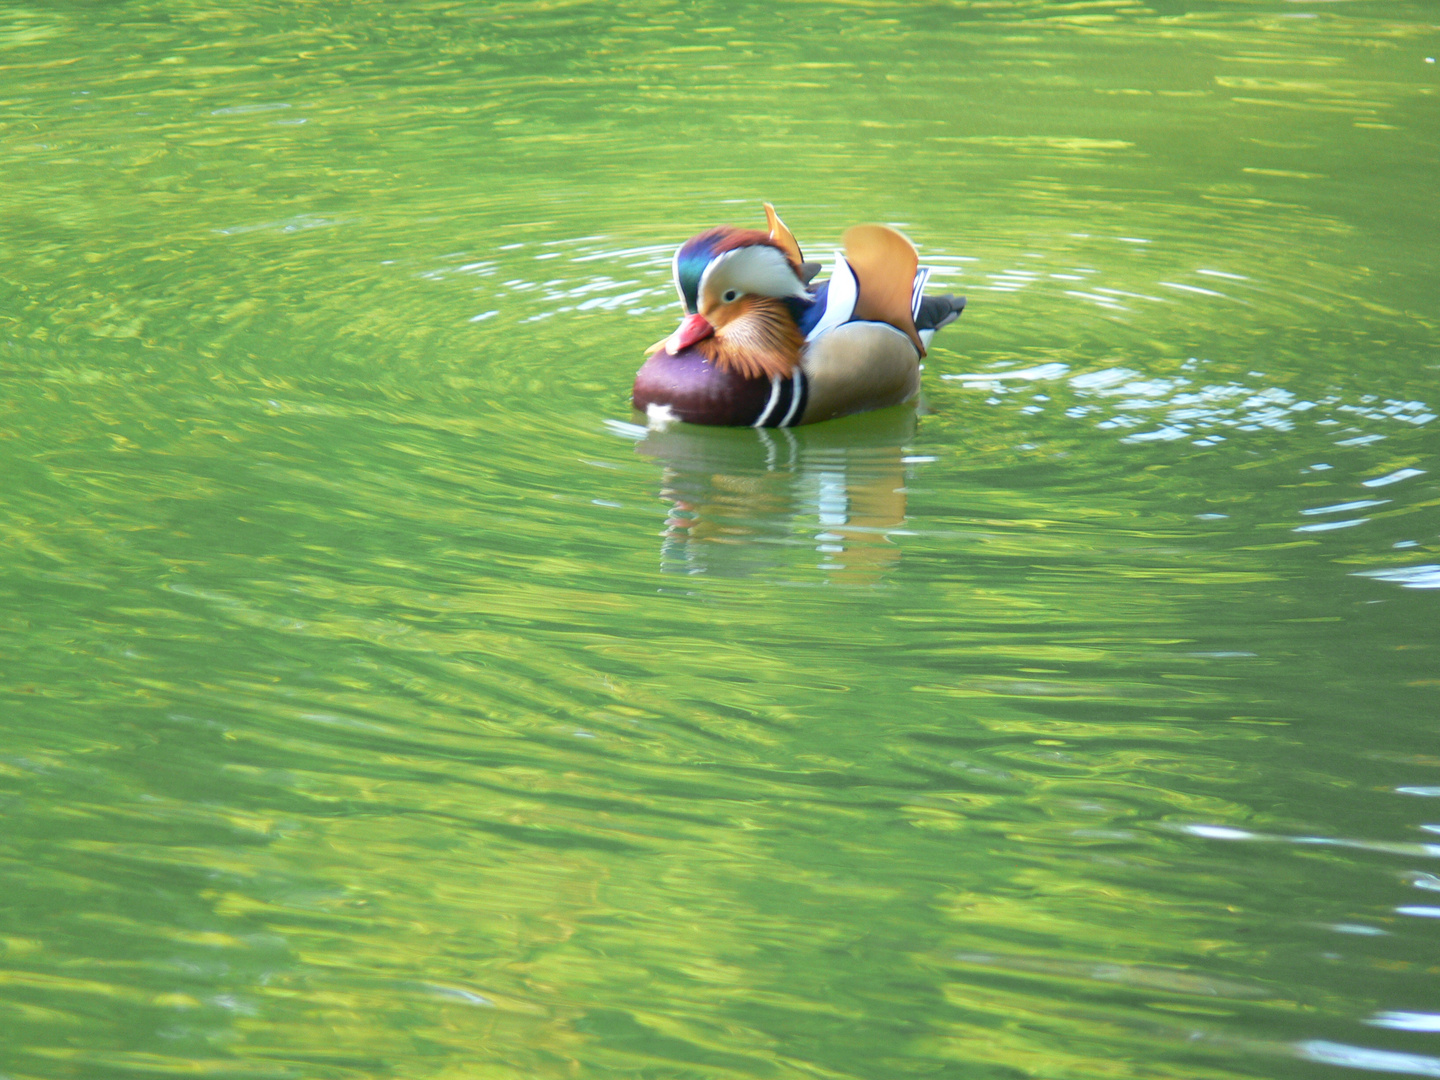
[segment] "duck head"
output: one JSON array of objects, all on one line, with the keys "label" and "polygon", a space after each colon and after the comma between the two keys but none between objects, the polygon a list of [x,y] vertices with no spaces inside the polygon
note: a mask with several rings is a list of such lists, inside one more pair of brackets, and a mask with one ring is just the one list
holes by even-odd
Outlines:
[{"label": "duck head", "polygon": [[692,347],[711,363],[747,378],[791,375],[804,344],[790,304],[811,300],[803,274],[808,270],[792,237],[767,206],[772,218],[772,232],[722,227],[703,232],[682,245],[673,259],[674,282],[686,314],[677,330],[660,345],[672,356]]}]

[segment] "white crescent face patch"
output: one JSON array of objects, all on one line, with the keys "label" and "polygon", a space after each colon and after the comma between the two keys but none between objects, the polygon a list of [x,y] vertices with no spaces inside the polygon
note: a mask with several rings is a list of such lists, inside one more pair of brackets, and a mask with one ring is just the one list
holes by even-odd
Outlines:
[{"label": "white crescent face patch", "polygon": [[704,311],[728,302],[725,298],[727,293],[734,292],[731,300],[749,294],[778,298],[789,297],[803,298],[809,295],[804,284],[781,252],[767,245],[758,244],[724,252],[711,261],[704,270],[699,285],[700,308]]}]

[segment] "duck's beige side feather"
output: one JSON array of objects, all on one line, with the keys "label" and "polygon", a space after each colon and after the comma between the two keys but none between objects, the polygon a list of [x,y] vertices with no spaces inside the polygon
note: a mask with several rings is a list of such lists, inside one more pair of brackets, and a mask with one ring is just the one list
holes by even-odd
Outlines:
[{"label": "duck's beige side feather", "polygon": [[808,424],[867,410],[898,404],[916,396],[920,387],[920,370],[915,346],[903,332],[884,321],[849,322],[820,336],[807,347],[800,362],[808,384],[807,404],[799,423]]}]

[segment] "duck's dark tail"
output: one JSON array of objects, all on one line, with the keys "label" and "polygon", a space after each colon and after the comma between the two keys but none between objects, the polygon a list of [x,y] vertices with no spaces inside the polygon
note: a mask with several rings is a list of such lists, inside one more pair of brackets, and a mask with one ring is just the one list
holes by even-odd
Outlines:
[{"label": "duck's dark tail", "polygon": [[966,302],[965,298],[947,294],[940,296],[924,296],[921,300],[915,321],[917,330],[937,331],[957,319],[965,308]]},{"label": "duck's dark tail", "polygon": [[922,296],[915,319],[916,328],[927,349],[935,333],[952,322],[958,319],[966,304],[965,298],[948,294],[940,296]]}]

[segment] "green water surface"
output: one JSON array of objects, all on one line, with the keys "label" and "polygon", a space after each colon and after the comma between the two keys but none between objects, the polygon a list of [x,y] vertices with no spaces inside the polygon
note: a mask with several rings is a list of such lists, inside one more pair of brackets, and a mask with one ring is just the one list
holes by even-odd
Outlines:
[{"label": "green water surface", "polygon": [[[876,3],[53,0],[0,6],[0,1077],[850,1079],[1440,1077],[1440,198],[1440,10],[1430,0],[970,0]],[[923,404],[793,431],[645,429],[627,399],[644,348],[676,325],[669,255],[702,227],[759,224],[770,199],[814,258],[861,220],[898,224],[968,309],[926,358]]]}]

